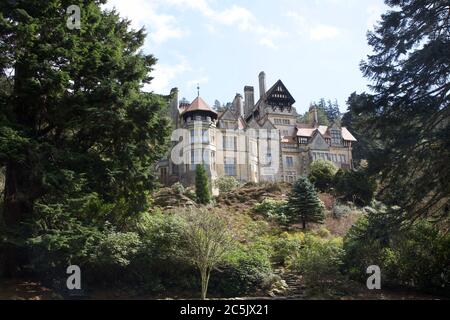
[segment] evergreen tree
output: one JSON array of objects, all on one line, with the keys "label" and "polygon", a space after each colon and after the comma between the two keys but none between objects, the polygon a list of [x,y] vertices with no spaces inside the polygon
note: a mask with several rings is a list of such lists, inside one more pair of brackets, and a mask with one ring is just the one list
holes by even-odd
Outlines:
[{"label": "evergreen tree", "polygon": [[292,221],[300,220],[304,229],[306,229],[308,223],[322,223],[325,217],[323,205],[317,194],[317,193],[312,184],[306,177],[301,177],[294,185],[290,194],[289,195],[287,207],[289,215]]},{"label": "evergreen tree", "polygon": [[450,193],[450,35],[449,2],[440,0],[387,0],[386,4],[393,9],[382,16],[381,22],[376,26],[375,31],[368,34],[368,41],[374,52],[361,66],[365,76],[373,81],[371,88],[376,94],[358,110],[363,122],[359,128],[359,132],[364,132],[374,141],[383,140],[384,148],[379,148],[369,161],[370,168],[373,173],[380,173],[383,199],[391,204],[400,205],[408,214],[408,218],[439,215],[445,217],[448,213],[448,198]]},{"label": "evergreen tree", "polygon": [[371,104],[373,104],[373,97],[365,93],[361,94],[353,93],[347,100],[348,109],[342,118],[341,125],[349,130],[354,135],[358,142],[352,145],[352,155],[354,163],[359,166],[362,160],[367,160],[376,157],[377,152],[384,150],[384,141],[383,136],[375,136],[366,128],[365,123],[368,119],[361,110]]},{"label": "evergreen tree", "polygon": [[[157,59],[140,51],[145,39],[145,30],[130,30],[130,22],[120,18],[115,11],[102,11],[103,0],[53,0],[49,1],[0,1],[0,80],[8,86],[0,88],[0,166],[6,166],[6,175],[3,218],[6,229],[17,232],[19,227],[35,223],[39,212],[48,214],[47,224],[55,220],[56,214],[63,213],[68,215],[61,227],[84,216],[86,223],[94,223],[99,218],[91,215],[91,208],[75,208],[87,197],[96,198],[101,203],[109,203],[111,209],[102,216],[118,224],[132,214],[147,209],[147,193],[155,186],[154,165],[165,153],[170,129],[168,118],[162,115],[168,103],[164,97],[142,92],[142,87],[153,79],[150,74]],[[16,244],[22,239],[9,239],[5,253],[9,274],[13,273],[17,266]],[[66,24],[68,16],[65,10],[71,5],[78,5],[81,10],[81,29],[69,29]],[[19,237],[26,238],[29,231],[22,229]]]},{"label": "evergreen tree", "polygon": [[332,123],[338,120],[339,120],[341,115],[339,106],[337,100],[336,100],[333,102],[330,101],[332,100],[328,100],[326,104],[326,106],[323,100],[322,103],[324,106],[324,110],[327,116],[329,122]]},{"label": "evergreen tree", "polygon": [[200,204],[208,204],[211,202],[211,198],[209,186],[208,176],[206,172],[205,167],[202,165],[197,165],[196,170],[196,175],[195,182],[197,201]]}]

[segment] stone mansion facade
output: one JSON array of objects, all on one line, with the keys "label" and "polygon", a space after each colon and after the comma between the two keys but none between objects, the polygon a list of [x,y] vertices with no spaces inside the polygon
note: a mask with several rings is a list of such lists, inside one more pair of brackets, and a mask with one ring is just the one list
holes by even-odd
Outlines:
[{"label": "stone mansion facade", "polygon": [[281,80],[277,81],[268,91],[266,85],[265,72],[259,74],[259,99],[255,102],[254,88],[249,86],[244,87],[244,96],[237,93],[231,106],[221,113],[216,113],[199,95],[191,104],[184,100],[179,102],[177,89],[173,89],[173,99],[170,104],[172,121],[175,129],[172,137],[173,147],[167,158],[159,162],[157,167],[161,182],[167,186],[179,182],[190,186],[195,180],[195,167],[200,164],[204,165],[212,181],[222,176],[232,176],[242,182],[284,181],[293,183],[300,176],[308,175],[310,165],[314,160],[321,159],[332,161],[337,168],[353,169],[352,144],[357,141],[348,130],[337,123],[327,126],[318,125],[317,109],[311,108],[309,112],[309,123],[298,123],[298,116],[294,107],[295,101]]}]

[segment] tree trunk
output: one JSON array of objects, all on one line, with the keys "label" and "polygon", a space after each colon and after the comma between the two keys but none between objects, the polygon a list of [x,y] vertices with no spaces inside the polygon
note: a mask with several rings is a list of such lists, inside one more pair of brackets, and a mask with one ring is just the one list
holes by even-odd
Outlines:
[{"label": "tree trunk", "polygon": [[202,270],[200,271],[201,275],[201,300],[206,300],[207,289],[206,284],[207,279],[206,270]]},{"label": "tree trunk", "polygon": [[302,224],[303,230],[306,230],[306,221],[303,217],[302,219]]},{"label": "tree trunk", "polygon": [[[19,175],[20,170],[16,163],[9,161],[6,167],[4,199],[3,220],[7,231],[14,232],[23,220],[26,213],[30,211],[31,209],[28,203],[20,195],[20,184],[24,185],[28,182],[22,180]],[[13,277],[17,275],[19,263],[18,249],[15,245],[8,243],[3,247],[4,267],[4,276],[9,277]]]}]

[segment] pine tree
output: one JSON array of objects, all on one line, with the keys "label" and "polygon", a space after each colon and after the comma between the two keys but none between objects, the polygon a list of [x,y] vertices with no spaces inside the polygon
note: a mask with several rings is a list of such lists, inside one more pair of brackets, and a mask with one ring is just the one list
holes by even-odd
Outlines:
[{"label": "pine tree", "polygon": [[294,185],[290,194],[289,195],[287,207],[288,209],[288,213],[292,221],[300,220],[304,229],[306,229],[308,223],[322,223],[325,217],[323,205],[321,201],[318,197],[317,193],[312,184],[306,177],[301,177]]},{"label": "pine tree", "polygon": [[[6,167],[6,175],[3,220],[6,227],[11,230],[35,220],[37,207],[56,208],[63,205],[65,213],[70,214],[72,204],[90,195],[98,196],[100,201],[121,209],[114,215],[109,213],[110,220],[120,220],[147,208],[147,194],[155,185],[154,164],[165,154],[170,130],[169,119],[163,115],[167,104],[166,97],[142,92],[142,87],[153,79],[149,76],[157,59],[140,51],[145,39],[145,30],[130,30],[130,21],[121,19],[115,11],[102,11],[101,6],[105,1],[94,0],[74,1],[53,0],[49,1],[0,1],[0,80],[11,88],[0,88],[0,166]],[[81,10],[81,29],[68,29],[66,9],[71,5],[78,5]],[[7,261],[13,261],[13,249],[9,248]],[[97,221],[92,215],[85,221]],[[78,215],[72,219],[82,219]]]},{"label": "pine tree", "polygon": [[357,130],[369,136],[373,142],[383,139],[384,148],[377,148],[369,160],[369,169],[381,178],[382,191],[380,195],[385,202],[402,207],[408,214],[408,218],[413,218],[439,215],[444,218],[448,213],[448,199],[450,192],[450,23],[449,15],[450,9],[449,1],[435,0],[387,0],[386,3],[391,9],[384,15],[374,31],[368,33],[368,41],[374,52],[361,66],[365,76],[372,81],[371,90],[376,93],[366,103],[359,106],[353,116],[361,117],[364,121]]},{"label": "pine tree", "polygon": [[195,182],[197,201],[200,204],[209,204],[211,201],[211,197],[210,193],[208,176],[205,169],[203,165],[197,165],[196,170],[196,175]]}]

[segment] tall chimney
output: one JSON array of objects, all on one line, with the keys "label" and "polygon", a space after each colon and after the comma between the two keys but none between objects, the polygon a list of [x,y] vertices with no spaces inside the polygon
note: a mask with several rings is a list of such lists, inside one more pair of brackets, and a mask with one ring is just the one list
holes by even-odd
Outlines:
[{"label": "tall chimney", "polygon": [[260,98],[263,98],[266,94],[266,76],[264,71],[262,71],[259,75],[259,82]]},{"label": "tall chimney", "polygon": [[243,98],[241,94],[237,93],[233,102],[234,108],[236,115],[238,115],[244,117],[245,115],[243,103]]},{"label": "tall chimney", "polygon": [[249,86],[245,86],[244,89],[244,94],[245,98],[244,105],[244,113],[246,117],[253,109],[255,104],[254,100],[254,87]]},{"label": "tall chimney", "polygon": [[170,101],[171,115],[173,123],[174,128],[178,128],[179,124],[179,113],[180,115],[178,104],[178,88],[172,88],[170,94]]},{"label": "tall chimney", "polygon": [[318,119],[318,115],[317,106],[315,105],[311,105],[310,108],[309,113],[310,121],[314,127],[318,127],[319,122]]}]

